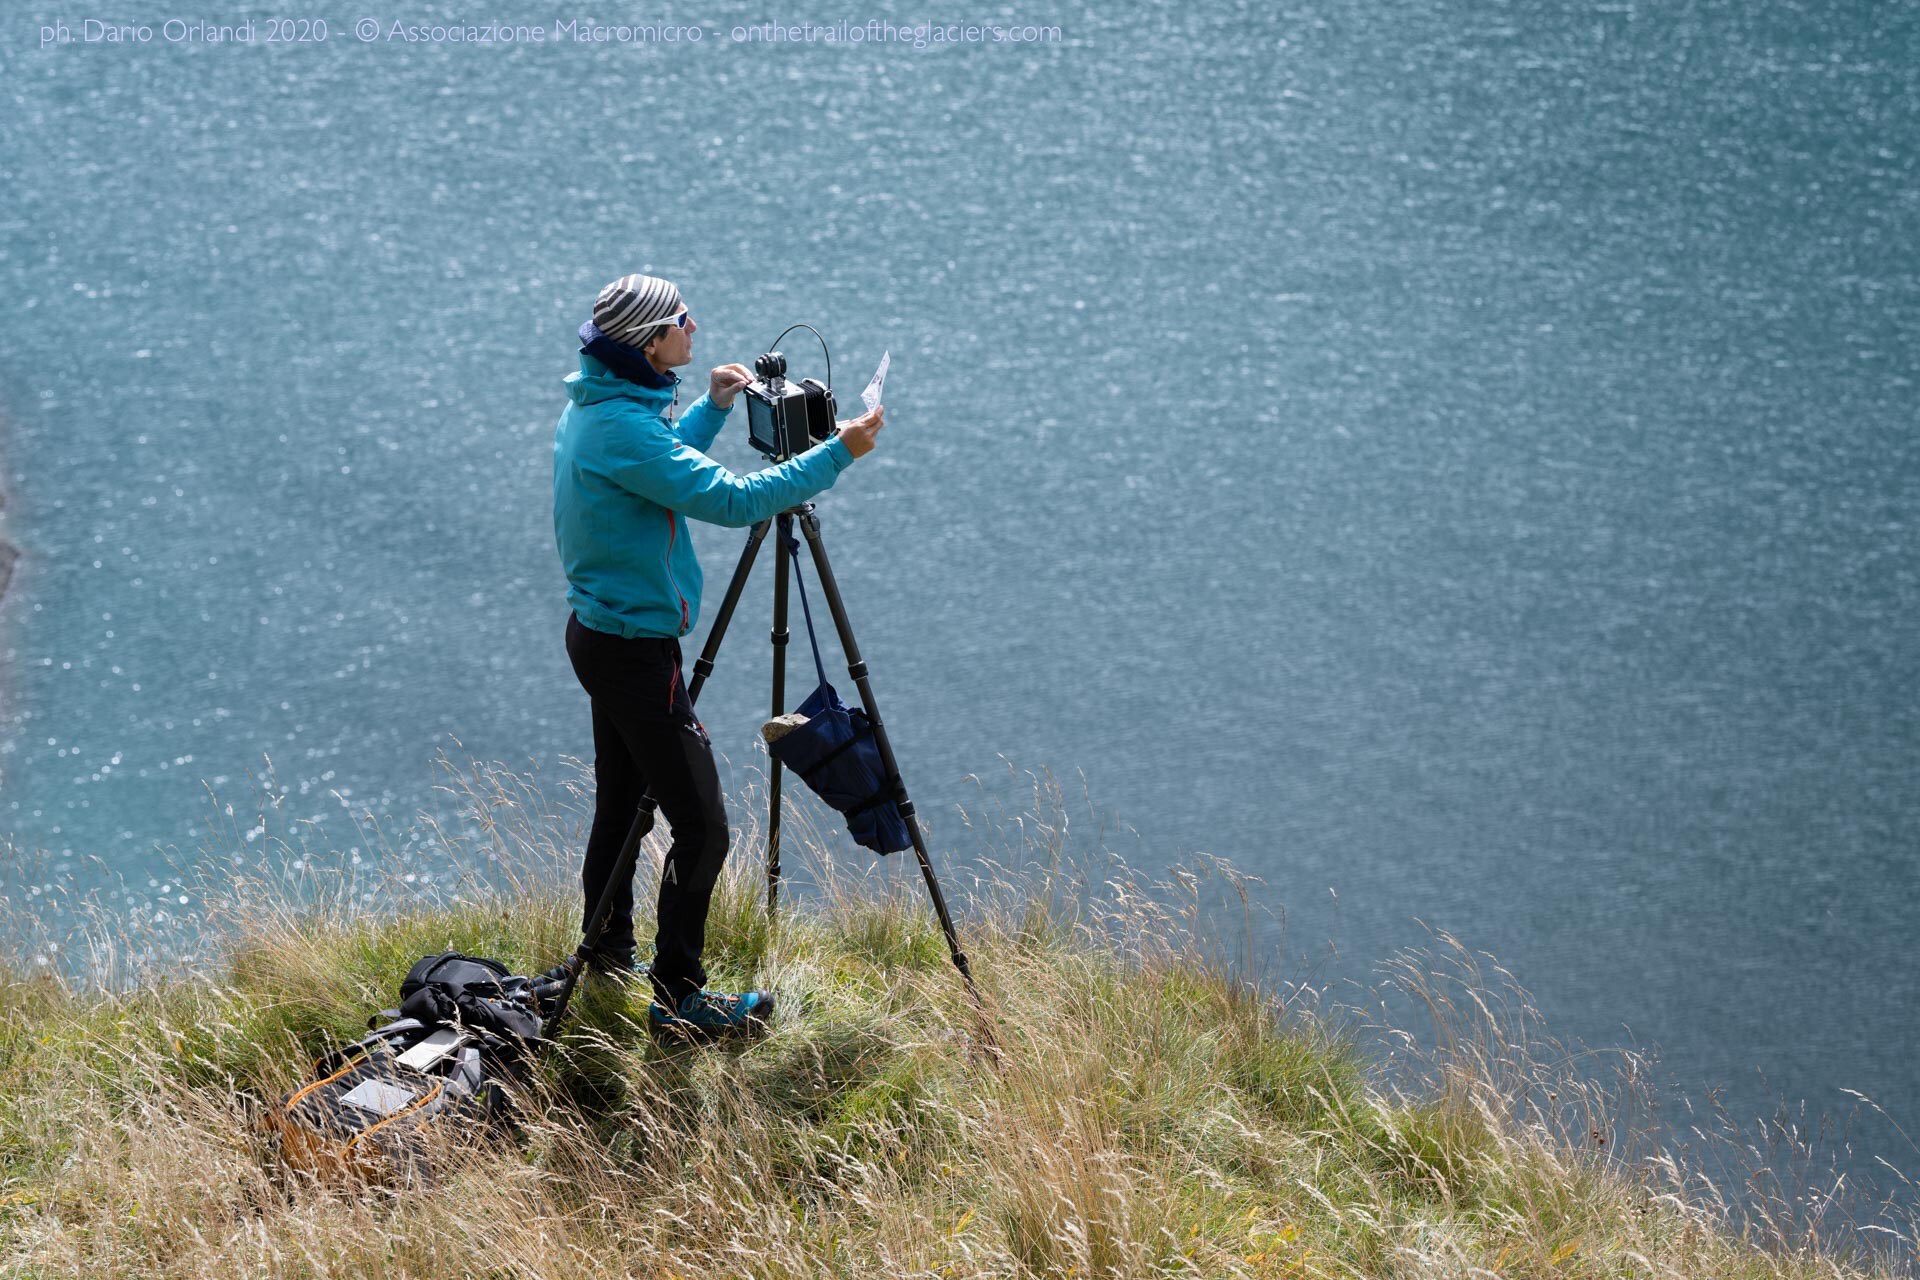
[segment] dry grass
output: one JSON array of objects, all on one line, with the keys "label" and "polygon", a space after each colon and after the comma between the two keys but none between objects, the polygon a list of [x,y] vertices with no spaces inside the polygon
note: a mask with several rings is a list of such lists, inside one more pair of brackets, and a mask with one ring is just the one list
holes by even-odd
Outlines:
[{"label": "dry grass", "polygon": [[[298,870],[206,888],[221,955],[167,981],[134,962],[154,948],[94,941],[90,952],[115,980],[82,984],[46,976],[0,982],[0,1271],[20,1276],[315,1277],[843,1276],[848,1277],[1812,1277],[1911,1274],[1887,1258],[1847,1260],[1821,1232],[1737,1217],[1668,1156],[1636,1148],[1632,1087],[1604,1090],[1544,1048],[1516,993],[1457,947],[1446,964],[1403,957],[1395,978],[1434,1015],[1431,1035],[1397,1034],[1416,1070],[1390,1075],[1367,1061],[1353,1027],[1321,1012],[1310,992],[1257,986],[1241,943],[1218,944],[1216,900],[1246,903],[1246,884],[1214,863],[1151,886],[1115,867],[1070,866],[1062,797],[1048,778],[995,866],[954,898],[999,1053],[985,1053],[976,1014],[949,962],[908,856],[875,871],[802,815],[788,823],[788,864],[812,879],[768,925],[757,858],[733,861],[708,932],[715,985],[769,981],[783,997],[771,1035],[742,1050],[662,1053],[639,1031],[645,1008],[616,991],[593,990],[530,1090],[528,1123],[512,1139],[450,1143],[435,1188],[350,1190],[278,1178],[248,1128],[257,1107],[295,1085],[314,1053],[354,1034],[419,954],[457,947],[533,968],[568,949],[583,798],[576,783],[552,793],[497,768],[449,777],[464,818],[393,838],[363,832],[357,865],[281,831],[250,842]],[[422,886],[420,866],[479,869]],[[751,794],[733,805],[737,822],[764,808]],[[759,847],[748,822],[735,849]]]}]

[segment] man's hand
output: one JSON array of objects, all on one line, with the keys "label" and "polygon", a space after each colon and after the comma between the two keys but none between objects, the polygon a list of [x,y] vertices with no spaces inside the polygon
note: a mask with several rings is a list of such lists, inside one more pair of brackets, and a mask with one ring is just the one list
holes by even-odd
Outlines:
[{"label": "man's hand", "polygon": [[736,363],[720,366],[711,371],[709,399],[718,409],[729,409],[739,391],[753,381],[753,376],[744,366]]},{"label": "man's hand", "polygon": [[839,424],[838,434],[854,458],[860,458],[873,449],[876,436],[884,424],[884,405],[880,405],[857,418]]}]

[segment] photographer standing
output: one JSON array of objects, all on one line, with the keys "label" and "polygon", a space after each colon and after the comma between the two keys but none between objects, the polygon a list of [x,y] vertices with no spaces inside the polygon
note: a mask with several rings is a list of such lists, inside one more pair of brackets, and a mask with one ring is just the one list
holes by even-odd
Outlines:
[{"label": "photographer standing", "polygon": [[[686,528],[686,517],[732,527],[749,527],[828,489],[851,462],[871,450],[884,418],[879,408],[844,424],[824,443],[753,475],[737,476],[704,454],[751,374],[738,363],[713,368],[708,391],[675,420],[679,367],[690,363],[695,325],[672,282],[636,273],[605,286],[581,332],[580,370],[564,379],[570,402],[558,420],[554,451],[554,520],[559,553],[569,582],[566,645],[574,671],[591,699],[597,801],[582,872],[586,920],[609,881],[644,792],[651,792],[673,831],[660,882],[650,1022],[656,1032],[712,1038],[750,1029],[772,1012],[771,992],[707,993],[701,957],[711,895],[729,848],[730,834],[710,742],[693,709],[682,678],[679,638],[690,633],[698,616],[703,577]],[[617,889],[608,923],[588,963],[590,972],[636,973],[631,875]]]}]

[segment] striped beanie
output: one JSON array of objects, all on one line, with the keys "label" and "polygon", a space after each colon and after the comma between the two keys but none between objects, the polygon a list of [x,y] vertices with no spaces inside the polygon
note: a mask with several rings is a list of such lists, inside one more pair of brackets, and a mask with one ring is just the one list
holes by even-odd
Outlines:
[{"label": "striped beanie", "polygon": [[614,281],[601,290],[593,307],[593,323],[603,334],[622,344],[639,347],[659,334],[659,322],[673,318],[684,309],[678,288],[667,280],[647,275],[631,274]]}]

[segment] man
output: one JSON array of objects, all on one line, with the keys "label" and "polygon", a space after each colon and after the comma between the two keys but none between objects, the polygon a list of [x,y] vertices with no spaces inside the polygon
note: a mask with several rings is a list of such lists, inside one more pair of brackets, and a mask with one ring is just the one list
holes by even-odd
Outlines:
[{"label": "man", "polygon": [[[644,792],[651,791],[673,833],[660,878],[650,1020],[657,1034],[713,1039],[762,1025],[773,1007],[771,992],[708,993],[701,959],[710,897],[729,848],[729,829],[709,739],[686,694],[679,641],[697,621],[703,578],[685,525],[688,517],[738,528],[766,519],[829,488],[844,468],[871,449],[884,420],[881,408],[839,426],[835,436],[779,465],[739,476],[705,455],[750,374],[738,363],[713,368],[708,391],[675,420],[679,378],[672,370],[690,363],[695,325],[672,282],[636,273],[612,282],[597,295],[592,320],[581,326],[580,370],[564,379],[570,402],[558,420],[554,454],[554,516],[558,549],[569,582],[566,645],[573,668],[591,700],[597,800],[581,876],[587,915],[605,890]],[[636,973],[631,877],[616,887],[611,915],[588,967],[606,974]]]}]

